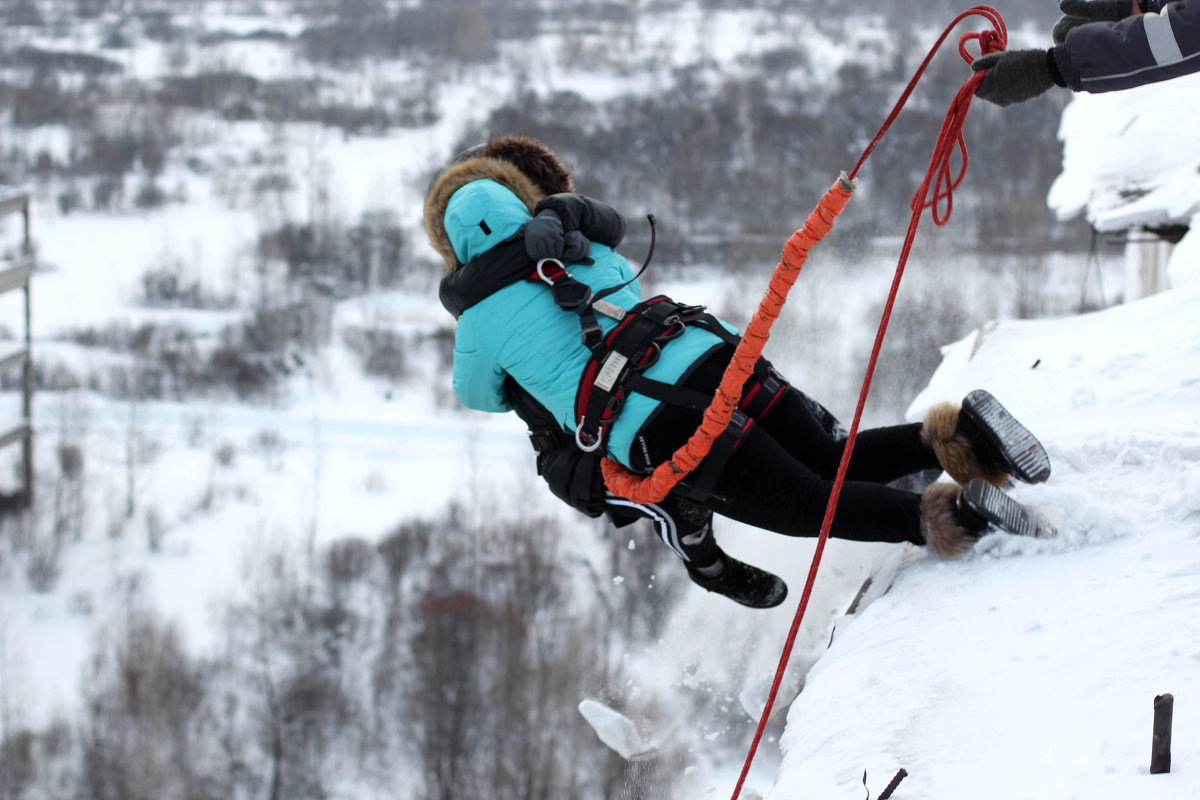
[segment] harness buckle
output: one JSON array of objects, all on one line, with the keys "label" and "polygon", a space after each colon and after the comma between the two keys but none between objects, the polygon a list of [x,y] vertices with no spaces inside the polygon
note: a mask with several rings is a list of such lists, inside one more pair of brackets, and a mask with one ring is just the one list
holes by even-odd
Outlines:
[{"label": "harness buckle", "polygon": [[564,436],[563,432],[559,429],[551,428],[539,428],[528,432],[533,449],[539,453],[542,453],[558,449]]},{"label": "harness buckle", "polygon": [[686,325],[677,317],[673,316],[666,321],[670,326],[655,338],[655,342],[662,344],[672,341],[682,335],[686,329]]},{"label": "harness buckle", "polygon": [[581,340],[583,345],[590,350],[594,350],[603,339],[603,331],[595,317],[592,315],[589,317],[581,317]]},{"label": "harness buckle", "polygon": [[585,284],[573,279],[560,260],[552,258],[545,258],[537,261],[536,270],[537,277],[551,287],[556,305],[565,310],[576,311],[591,304],[592,290]]},{"label": "harness buckle", "polygon": [[647,370],[659,360],[662,352],[660,341],[665,341],[660,339],[656,339],[650,343],[650,346],[644,351],[637,354],[632,360],[632,366],[634,370],[639,372]]}]

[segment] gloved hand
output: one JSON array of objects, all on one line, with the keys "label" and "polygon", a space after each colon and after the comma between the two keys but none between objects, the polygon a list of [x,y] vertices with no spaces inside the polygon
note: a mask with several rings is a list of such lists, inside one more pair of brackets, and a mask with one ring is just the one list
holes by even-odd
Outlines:
[{"label": "gloved hand", "polygon": [[536,262],[547,258],[562,259],[564,248],[564,233],[562,221],[558,215],[552,211],[542,211],[526,223],[523,227],[525,247],[528,256]]},{"label": "gloved hand", "polygon": [[1062,44],[1070,30],[1080,25],[1100,21],[1117,21],[1133,14],[1132,0],[1060,0],[1059,7],[1064,16],[1059,19],[1051,31],[1055,44]]},{"label": "gloved hand", "polygon": [[1052,55],[1046,50],[1038,49],[1005,51],[984,55],[972,62],[971,66],[974,71],[988,70],[975,93],[977,97],[1003,107],[1028,100],[1040,95],[1056,84],[1048,62]]},{"label": "gloved hand", "polygon": [[554,211],[545,210],[540,212],[524,226],[524,236],[526,251],[530,258],[537,261],[547,258],[553,258],[568,263],[584,261],[590,250],[590,241],[578,230],[564,231],[563,223],[560,216]]},{"label": "gloved hand", "polygon": [[565,232],[562,260],[568,263],[585,261],[590,251],[591,242],[579,231],[573,230]]}]

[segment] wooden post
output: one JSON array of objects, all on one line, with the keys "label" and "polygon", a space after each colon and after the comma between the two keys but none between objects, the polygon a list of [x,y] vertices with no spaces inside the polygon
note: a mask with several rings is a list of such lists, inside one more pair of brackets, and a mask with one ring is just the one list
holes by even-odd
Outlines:
[{"label": "wooden post", "polygon": [[[25,361],[22,374],[23,392],[23,419],[28,428],[28,432],[22,443],[22,469],[24,485],[21,498],[24,508],[32,507],[34,479],[33,456],[33,423],[32,419],[35,378],[32,356],[32,339],[31,294],[32,272],[24,284]],[[31,200],[27,193],[24,200],[23,211],[23,239],[22,254],[25,259],[33,259],[33,248],[31,236]]]},{"label": "wooden post", "polygon": [[1173,696],[1169,694],[1162,694],[1154,698],[1154,712],[1152,753],[1150,769],[1151,774],[1169,773],[1171,768],[1171,744],[1173,713]]}]

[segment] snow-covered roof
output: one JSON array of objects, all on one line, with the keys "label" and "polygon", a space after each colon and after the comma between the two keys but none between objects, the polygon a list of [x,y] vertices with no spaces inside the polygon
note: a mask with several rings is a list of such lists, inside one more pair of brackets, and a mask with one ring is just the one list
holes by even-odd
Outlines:
[{"label": "snow-covered roof", "polygon": [[1114,231],[1141,226],[1190,225],[1200,208],[1200,73],[1120,92],[1076,95],[1063,113],[1059,135],[1064,144],[1063,170],[1051,189],[1048,201],[1060,218],[1070,218],[1083,213],[1097,230]]}]

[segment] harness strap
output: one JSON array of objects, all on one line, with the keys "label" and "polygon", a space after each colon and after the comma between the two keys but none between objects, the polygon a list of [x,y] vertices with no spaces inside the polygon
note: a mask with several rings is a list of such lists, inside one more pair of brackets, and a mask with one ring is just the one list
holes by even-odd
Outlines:
[{"label": "harness strap", "polygon": [[554,301],[561,309],[575,313],[580,317],[582,343],[592,350],[604,337],[596,316],[596,311],[592,303],[592,291],[588,285],[573,278],[558,259],[547,258],[538,261],[530,280],[540,280],[551,288]]},{"label": "harness strap", "polygon": [[710,395],[672,383],[651,379],[639,373],[631,373],[626,380],[626,387],[631,391],[674,406],[703,411],[711,401]]},{"label": "harness strap", "polygon": [[679,487],[687,498],[695,502],[703,502],[710,495],[728,460],[739,444],[746,433],[756,420],[740,409],[734,409],[726,429],[717,439],[709,453],[689,480],[681,481]]},{"label": "harness strap", "polygon": [[[592,353],[583,373],[577,394],[575,444],[583,451],[592,452],[601,448],[608,430],[622,411],[629,393],[639,393],[668,404],[703,410],[712,400],[701,393],[645,377],[643,373],[657,362],[665,345],[683,334],[687,325],[696,325],[716,335],[734,346],[739,339],[701,306],[682,305],[662,295],[641,302],[628,311],[604,299],[627,284],[593,292],[589,286],[573,277],[558,259],[541,259],[528,279],[549,286],[555,303],[562,309],[578,315],[581,327],[581,341]],[[610,317],[619,323],[605,336],[599,323],[598,314]]]},{"label": "harness strap", "polygon": [[743,396],[738,407],[755,421],[762,421],[789,385],[776,370],[765,360],[760,359],[756,364],[754,374],[755,383]]},{"label": "harness strap", "polygon": [[628,393],[637,392],[674,405],[706,407],[710,399],[672,385],[650,379],[641,374],[656,363],[665,345],[683,334],[687,325],[696,324],[711,330],[720,330],[727,341],[737,339],[701,306],[683,306],[664,296],[656,296],[635,306],[595,349],[584,371],[577,394],[576,413],[577,424],[576,442],[583,449],[599,449],[608,430],[622,411]]},{"label": "harness strap", "polygon": [[744,386],[741,397],[724,431],[717,437],[711,450],[690,477],[677,484],[688,499],[702,503],[711,493],[729,458],[741,443],[743,438],[753,425],[762,422],[788,387],[788,383],[767,361],[760,359],[756,364],[753,373]]}]

